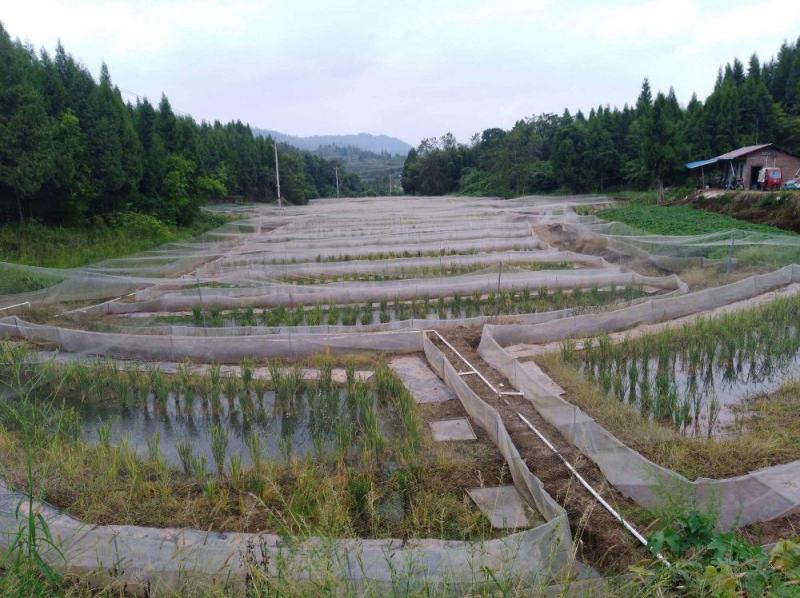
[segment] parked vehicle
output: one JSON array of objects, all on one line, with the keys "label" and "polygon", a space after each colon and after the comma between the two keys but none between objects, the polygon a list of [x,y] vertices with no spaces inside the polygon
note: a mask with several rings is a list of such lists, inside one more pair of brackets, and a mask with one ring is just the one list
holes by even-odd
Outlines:
[{"label": "parked vehicle", "polygon": [[800,169],[795,173],[794,178],[788,180],[784,183],[782,188],[786,190],[800,190]]},{"label": "parked vehicle", "polygon": [[768,191],[771,190],[777,190],[781,188],[782,180],[782,172],[780,168],[776,167],[763,167],[758,174],[758,186],[760,190]]}]

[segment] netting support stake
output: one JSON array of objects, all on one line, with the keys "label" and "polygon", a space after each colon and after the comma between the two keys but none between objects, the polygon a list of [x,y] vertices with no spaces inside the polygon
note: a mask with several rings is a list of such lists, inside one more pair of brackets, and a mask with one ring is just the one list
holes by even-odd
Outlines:
[{"label": "netting support stake", "polygon": [[729,245],[728,257],[727,268],[727,273],[730,274],[732,270],[732,262],[734,245],[735,241],[735,236],[734,238],[735,233],[733,230],[731,233],[731,237]]},{"label": "netting support stake", "polygon": [[200,302],[202,319],[203,319],[204,336],[207,336],[207,328],[205,310],[200,284],[199,278],[196,272],[195,273],[198,293]]},{"label": "netting support stake", "polygon": [[499,315],[500,307],[500,295],[501,279],[503,267],[503,262],[501,261],[499,262],[498,279],[497,285],[496,304],[496,313],[495,315],[496,319]]}]

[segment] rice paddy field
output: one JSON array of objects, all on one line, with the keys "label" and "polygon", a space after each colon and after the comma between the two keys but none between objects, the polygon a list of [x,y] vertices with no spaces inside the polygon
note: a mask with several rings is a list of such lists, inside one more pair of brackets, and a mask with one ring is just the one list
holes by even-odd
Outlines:
[{"label": "rice paddy field", "polygon": [[536,358],[573,400],[624,441],[658,463],[692,477],[723,477],[747,473],[757,468],[789,462],[800,457],[797,426],[800,397],[797,393],[798,365],[797,312],[800,296],[779,297],[763,306],[707,318],[652,334],[614,341],[607,335],[580,341],[580,348],[574,340],[564,341],[559,352]]},{"label": "rice paddy field", "polygon": [[183,367],[173,376],[156,370],[123,370],[108,362],[83,365],[30,367],[24,345],[3,345],[3,379],[11,378],[28,393],[4,400],[2,416],[3,471],[7,482],[24,487],[27,472],[14,454],[31,451],[42,498],[81,519],[103,524],[214,528],[223,530],[372,537],[440,537],[446,539],[474,539],[494,536],[488,521],[465,497],[463,489],[484,480],[501,482],[508,474],[496,449],[484,440],[462,452],[447,444],[433,448],[425,417],[432,418],[436,411],[419,409],[396,375],[383,364],[365,381],[349,365],[344,383],[333,383],[331,365],[323,365],[316,381],[305,380],[301,369],[270,365],[270,381],[253,377],[254,365],[243,363],[238,376],[222,375],[218,366],[202,377]]},{"label": "rice paddy field", "polygon": [[[613,595],[635,595],[643,583],[668,583],[659,575],[632,583],[616,576],[634,564],[660,572],[655,552],[628,532],[573,474],[577,472],[647,536],[693,511],[697,504],[655,508],[621,485],[561,427],[535,399],[557,387],[559,400],[584,413],[644,458],[688,478],[722,479],[799,460],[798,381],[800,370],[800,294],[787,292],[749,307],[702,315],[643,334],[612,327],[626,314],[791,265],[798,250],[791,237],[760,230],[644,235],[585,214],[612,203],[605,197],[517,198],[379,198],[312,201],[308,206],[216,206],[211,210],[223,225],[202,235],[129,256],[63,269],[0,264],[0,473],[7,502],[28,505],[0,522],[21,529],[19,542],[34,542],[56,572],[79,561],[62,526],[67,519],[98,534],[119,533],[135,564],[137,546],[169,545],[175,533],[204,538],[191,551],[192,565],[227,571],[254,594],[307,594],[318,583],[337,594],[355,593],[353,579],[402,595],[475,592],[528,595],[558,583],[566,594],[588,585]],[[129,566],[120,578],[140,585],[164,580],[163,568]],[[82,574],[109,569],[107,539],[80,550],[94,559]],[[502,364],[482,349],[495,328],[519,339],[497,345],[508,354]],[[346,553],[367,555],[359,562],[309,553],[311,546],[347,546]],[[574,322],[607,322],[613,334],[567,334]],[[518,382],[532,360],[540,370],[536,394]],[[551,439],[561,457],[550,453],[539,436]],[[788,522],[773,525],[789,540]],[[160,553],[159,562],[184,557]],[[36,508],[54,514],[37,520]]]}]

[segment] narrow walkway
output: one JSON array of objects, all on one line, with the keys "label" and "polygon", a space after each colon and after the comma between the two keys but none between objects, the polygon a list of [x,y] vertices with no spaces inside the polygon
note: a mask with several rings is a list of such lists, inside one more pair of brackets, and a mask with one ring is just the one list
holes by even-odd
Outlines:
[{"label": "narrow walkway", "polygon": [[[529,401],[522,396],[506,395],[498,398],[476,375],[465,375],[464,380],[481,398],[498,410],[511,437],[530,470],[542,481],[547,492],[567,510],[573,535],[578,543],[578,558],[607,573],[624,572],[628,566],[650,556],[644,547],[629,534],[622,526],[577,480],[558,457],[532,432],[517,415],[521,414],[534,425],[600,494],[608,502],[628,519],[633,519],[640,531],[645,532],[643,522],[636,517],[637,507],[609,485],[597,467],[544,420]],[[500,390],[515,391],[508,380],[482,360],[475,348],[480,332],[472,328],[457,331],[441,330],[440,334],[494,386]],[[429,337],[459,371],[466,369],[462,360],[432,333]]]}]

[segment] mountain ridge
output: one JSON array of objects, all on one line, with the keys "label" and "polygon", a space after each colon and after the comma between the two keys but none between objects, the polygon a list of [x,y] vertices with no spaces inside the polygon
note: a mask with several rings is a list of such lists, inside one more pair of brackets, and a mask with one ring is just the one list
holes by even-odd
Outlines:
[{"label": "mountain ridge", "polygon": [[341,147],[349,146],[380,154],[385,152],[394,155],[405,155],[413,146],[397,138],[381,134],[377,135],[366,133],[329,135],[295,136],[268,129],[253,127],[252,130],[254,134],[262,136],[269,136],[279,141],[307,151],[314,151],[325,145],[335,145]]}]

